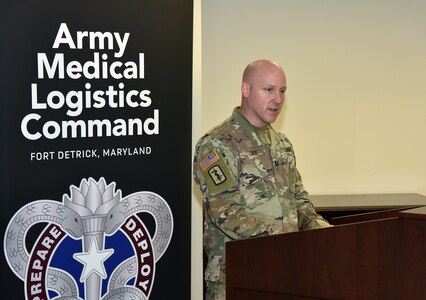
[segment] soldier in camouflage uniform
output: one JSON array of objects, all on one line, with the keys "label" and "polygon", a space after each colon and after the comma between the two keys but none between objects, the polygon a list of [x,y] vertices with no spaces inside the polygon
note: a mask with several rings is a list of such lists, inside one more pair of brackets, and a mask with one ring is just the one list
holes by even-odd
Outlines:
[{"label": "soldier in camouflage uniform", "polygon": [[203,241],[208,260],[205,277],[207,287],[206,299],[225,299],[225,242],[228,241],[330,226],[327,221],[317,214],[303,186],[301,178],[296,166],[295,156],[292,145],[285,135],[274,130],[270,125],[280,113],[286,88],[286,81],[284,73],[280,66],[273,61],[259,60],[248,65],[243,75],[243,81],[241,86],[242,96],[241,106],[234,109],[232,116],[206,134],[196,145],[194,163],[194,179],[199,186],[204,198],[204,232]]}]

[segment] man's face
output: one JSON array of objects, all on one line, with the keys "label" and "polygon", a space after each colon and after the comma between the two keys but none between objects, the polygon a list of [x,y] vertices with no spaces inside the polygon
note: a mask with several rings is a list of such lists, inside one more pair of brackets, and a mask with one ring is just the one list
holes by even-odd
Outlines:
[{"label": "man's face", "polygon": [[273,65],[269,65],[261,68],[248,80],[250,82],[243,82],[242,87],[242,91],[245,103],[242,109],[242,113],[248,120],[251,124],[257,127],[263,127],[275,121],[281,111],[285,99],[286,83],[286,79],[284,74],[281,69]]}]

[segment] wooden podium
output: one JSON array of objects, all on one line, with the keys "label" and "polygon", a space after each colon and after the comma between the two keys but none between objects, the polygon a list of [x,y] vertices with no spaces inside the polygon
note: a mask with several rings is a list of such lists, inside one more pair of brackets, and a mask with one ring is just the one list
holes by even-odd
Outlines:
[{"label": "wooden podium", "polygon": [[338,225],[334,227],[230,242],[226,243],[227,285],[227,300],[293,300],[326,299],[395,300],[419,300],[426,299],[426,206],[414,209],[396,212],[388,216],[384,214],[369,214],[369,220],[358,222],[353,217],[347,220],[354,223]]}]

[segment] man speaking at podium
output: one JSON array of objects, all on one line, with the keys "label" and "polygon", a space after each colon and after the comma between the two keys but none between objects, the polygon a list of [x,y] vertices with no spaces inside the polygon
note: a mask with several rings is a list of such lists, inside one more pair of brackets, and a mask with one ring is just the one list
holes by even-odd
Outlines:
[{"label": "man speaking at podium", "polygon": [[302,183],[301,177],[296,167],[296,161],[292,145],[285,135],[272,128],[270,124],[276,120],[282,108],[287,87],[285,74],[280,65],[271,60],[258,60],[249,64],[244,71],[241,86],[242,99],[241,106],[234,109],[232,116],[203,136],[196,145],[194,161],[194,179],[199,186],[204,198],[204,230],[203,241],[208,260],[205,276],[206,286],[206,299],[225,299],[225,242],[233,240],[312,229],[331,226],[315,210]]}]

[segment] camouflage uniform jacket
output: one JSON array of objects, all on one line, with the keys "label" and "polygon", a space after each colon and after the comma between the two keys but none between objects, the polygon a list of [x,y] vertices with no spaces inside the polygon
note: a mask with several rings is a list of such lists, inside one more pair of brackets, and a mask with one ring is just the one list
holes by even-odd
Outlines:
[{"label": "camouflage uniform jacket", "polygon": [[328,226],[327,222],[319,215],[315,211],[303,186],[301,178],[296,168],[295,158],[292,145],[285,135],[269,128],[271,144],[263,144],[257,136],[253,127],[240,113],[237,107],[231,117],[200,139],[196,146],[194,161],[194,179],[199,186],[204,198],[204,230],[203,241],[208,260],[204,278],[209,281],[225,281],[225,266],[224,249],[226,241],[253,237],[291,232]]}]

